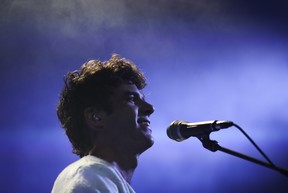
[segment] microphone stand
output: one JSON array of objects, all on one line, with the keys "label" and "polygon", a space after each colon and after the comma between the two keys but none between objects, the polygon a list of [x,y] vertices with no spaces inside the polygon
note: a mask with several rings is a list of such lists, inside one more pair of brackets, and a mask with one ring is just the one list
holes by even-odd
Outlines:
[{"label": "microphone stand", "polygon": [[237,152],[220,146],[217,141],[209,139],[209,135],[204,135],[197,138],[202,142],[203,147],[213,152],[215,152],[218,150],[229,154],[255,163],[266,167],[277,171],[284,175],[288,177],[288,170],[286,170],[277,166],[262,161]]}]

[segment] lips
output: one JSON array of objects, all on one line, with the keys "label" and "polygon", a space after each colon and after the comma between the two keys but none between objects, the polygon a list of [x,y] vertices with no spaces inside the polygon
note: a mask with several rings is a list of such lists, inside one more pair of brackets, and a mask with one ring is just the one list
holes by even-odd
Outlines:
[{"label": "lips", "polygon": [[147,118],[141,117],[137,120],[138,124],[149,127],[150,126],[150,122]]}]

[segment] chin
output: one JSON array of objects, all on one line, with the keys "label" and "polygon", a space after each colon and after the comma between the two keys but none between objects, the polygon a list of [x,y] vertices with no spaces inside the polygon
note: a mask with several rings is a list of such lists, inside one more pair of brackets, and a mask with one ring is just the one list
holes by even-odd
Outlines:
[{"label": "chin", "polygon": [[145,142],[142,143],[140,148],[139,149],[139,154],[143,153],[144,152],[149,149],[149,148],[153,146],[154,142],[154,140],[152,136],[148,137],[150,138],[146,138]]},{"label": "chin", "polygon": [[136,136],[137,137],[134,137],[133,141],[135,149],[134,148],[135,152],[135,153],[140,154],[144,152],[148,149],[153,146],[154,142],[154,139],[152,135],[151,136],[151,132],[138,132]]}]

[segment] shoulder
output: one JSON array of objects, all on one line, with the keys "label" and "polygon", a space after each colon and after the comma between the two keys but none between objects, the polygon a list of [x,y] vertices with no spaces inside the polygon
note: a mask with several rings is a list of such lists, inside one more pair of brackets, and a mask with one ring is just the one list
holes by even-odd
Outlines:
[{"label": "shoulder", "polygon": [[52,193],[65,192],[92,192],[117,192],[118,183],[121,184],[121,178],[112,166],[112,165],[105,161],[92,156],[86,156],[75,162],[66,167],[59,175],[55,181]]}]

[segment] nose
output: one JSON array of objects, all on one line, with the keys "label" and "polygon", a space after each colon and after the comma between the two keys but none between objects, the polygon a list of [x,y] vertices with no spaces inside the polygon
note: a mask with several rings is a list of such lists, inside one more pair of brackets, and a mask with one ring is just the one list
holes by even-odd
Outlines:
[{"label": "nose", "polygon": [[144,100],[139,108],[139,110],[141,114],[149,116],[155,111],[154,106],[149,103],[145,101]]}]

